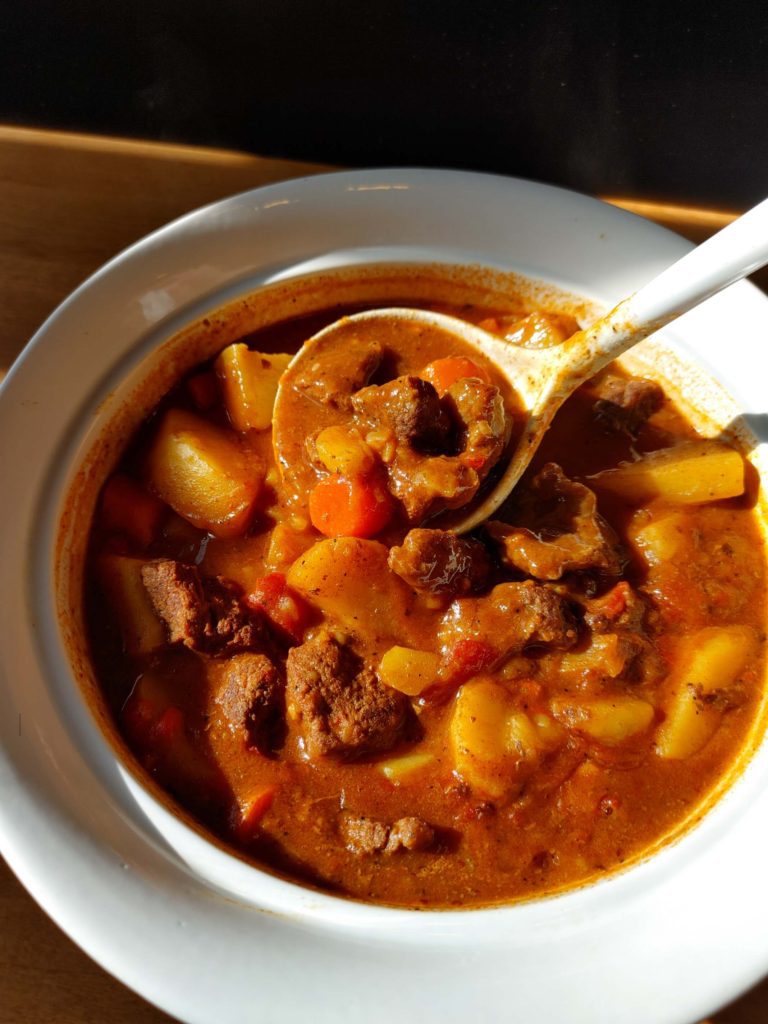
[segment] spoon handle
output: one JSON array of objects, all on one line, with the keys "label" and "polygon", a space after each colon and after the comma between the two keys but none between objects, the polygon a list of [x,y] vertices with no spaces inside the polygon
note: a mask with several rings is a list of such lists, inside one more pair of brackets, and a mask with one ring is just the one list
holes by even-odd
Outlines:
[{"label": "spoon handle", "polygon": [[583,332],[590,354],[590,368],[585,377],[590,376],[633,345],[701,302],[768,262],[768,198],[681,258]]}]

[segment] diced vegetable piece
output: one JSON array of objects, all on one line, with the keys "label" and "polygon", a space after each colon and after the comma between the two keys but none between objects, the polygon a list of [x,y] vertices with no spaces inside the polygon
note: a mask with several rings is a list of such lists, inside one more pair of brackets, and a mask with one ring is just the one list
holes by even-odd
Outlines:
[{"label": "diced vegetable piece", "polygon": [[745,626],[707,627],[688,638],[680,655],[671,702],[667,710],[667,717],[658,730],[656,741],[657,752],[662,758],[677,759],[689,757],[703,747],[717,730],[722,718],[721,712],[707,700],[707,696],[728,688],[738,677],[756,650],[757,640],[754,630]]},{"label": "diced vegetable piece", "polygon": [[[159,673],[150,669],[141,675],[122,708],[121,718],[128,734],[132,740],[145,750],[155,745],[156,739],[160,739],[162,747],[163,734],[168,735],[175,728],[174,717],[178,721],[180,715],[181,731],[183,731],[183,712],[171,702],[168,684]],[[159,724],[164,719],[166,724],[160,729],[160,736],[156,737],[156,730]],[[166,718],[168,712],[172,713]]]},{"label": "diced vegetable piece", "polygon": [[418,752],[404,755],[384,761],[378,763],[377,767],[384,774],[387,779],[395,784],[399,784],[434,762],[435,758],[433,754],[426,752]]},{"label": "diced vegetable piece", "polygon": [[494,797],[500,797],[513,787],[513,767],[508,756],[507,720],[512,710],[510,697],[504,688],[490,681],[474,680],[462,685],[457,694],[450,729],[454,761],[457,773],[467,783]]},{"label": "diced vegetable piece", "polygon": [[171,682],[157,671],[149,670],[140,677],[121,712],[123,724],[132,741],[137,745],[145,759],[145,763],[154,770],[159,768],[165,781],[172,779],[176,790],[193,796],[197,801],[204,800],[218,801],[224,798],[221,779],[211,763],[198,748],[187,730],[184,711],[173,702],[172,696],[174,685],[178,686],[178,679]]},{"label": "diced vegetable piece", "polygon": [[274,572],[256,581],[247,597],[248,605],[262,609],[273,624],[285,633],[290,640],[300,642],[311,619],[311,609],[301,596],[288,585],[283,574]]},{"label": "diced vegetable piece", "polygon": [[293,357],[288,354],[269,354],[252,351],[244,344],[238,343],[229,346],[221,352],[215,364],[216,372],[220,379],[224,400],[231,423],[238,431],[263,430],[271,426],[275,397],[280,377]]},{"label": "diced vegetable piece", "polygon": [[163,624],[156,614],[141,578],[141,568],[146,563],[143,559],[114,555],[103,555],[99,560],[99,577],[108,600],[115,612],[119,625],[125,650],[132,655],[148,654],[166,643],[166,632]]},{"label": "diced vegetable piece", "polygon": [[384,684],[411,696],[418,695],[435,681],[440,664],[440,659],[436,654],[400,646],[394,646],[385,653],[380,662],[378,674],[380,679]]},{"label": "diced vegetable piece", "polygon": [[543,746],[543,735],[538,729],[530,717],[525,712],[517,712],[508,715],[506,721],[506,735],[505,739],[507,749],[517,751],[523,759],[535,756]]},{"label": "diced vegetable piece", "polygon": [[654,708],[649,702],[634,698],[617,696],[612,698],[575,700],[559,698],[552,701],[551,708],[556,719],[569,728],[584,733],[599,742],[609,746],[619,745],[628,739],[648,729],[654,719]]},{"label": "diced vegetable piece", "polygon": [[296,559],[317,542],[317,535],[309,529],[300,530],[286,523],[278,523],[274,528],[271,535],[266,558],[267,565],[277,570],[287,569]]},{"label": "diced vegetable piece", "polygon": [[444,653],[440,674],[442,679],[455,683],[463,682],[489,669],[499,658],[499,650],[491,644],[484,641],[470,638],[460,638],[447,647]]},{"label": "diced vegetable piece", "polygon": [[545,348],[561,344],[578,331],[579,327],[577,321],[570,315],[539,311],[522,318],[493,318],[481,322],[480,326],[494,333],[502,334],[509,342],[529,348]]},{"label": "diced vegetable piece", "polygon": [[617,634],[595,634],[586,649],[576,652],[568,651],[561,658],[561,671],[568,674],[582,674],[589,671],[595,671],[613,678],[618,677],[624,669],[630,649]]},{"label": "diced vegetable piece", "polygon": [[357,477],[349,479],[336,474],[319,482],[310,493],[309,500],[310,515],[313,526],[327,537],[372,537],[381,531],[390,521],[393,511],[391,496],[381,481]]},{"label": "diced vegetable piece", "polygon": [[264,469],[257,457],[241,448],[234,435],[193,414],[177,409],[170,409],[165,415],[155,436],[147,461],[148,479],[155,492],[180,515],[196,526],[224,539],[239,536],[246,527],[262,489]]},{"label": "diced vegetable piece", "polygon": [[676,692],[667,711],[667,717],[658,730],[656,738],[656,750],[659,756],[665,759],[683,759],[689,757],[704,747],[718,729],[722,718],[720,711],[715,706],[706,703],[702,694],[693,685],[685,685]]},{"label": "diced vegetable piece", "polygon": [[535,724],[531,718],[516,707],[509,692],[502,686],[488,679],[478,678],[465,683],[457,693],[450,728],[451,745],[457,773],[472,786],[494,798],[498,798],[515,789],[535,766],[542,752],[559,743],[561,738]]},{"label": "diced vegetable piece", "polygon": [[424,379],[430,382],[441,396],[457,381],[464,378],[476,378],[491,384],[490,374],[481,364],[462,356],[452,356],[436,360],[427,365],[419,375]]},{"label": "diced vegetable piece", "polygon": [[347,537],[320,541],[299,558],[287,573],[287,583],[302,594],[309,603],[340,623],[357,632],[368,631],[375,638],[388,637],[410,646],[413,629],[411,614],[414,601],[413,593],[400,578],[390,570],[387,563],[388,551],[387,546],[375,541]]},{"label": "diced vegetable piece", "polygon": [[271,785],[260,790],[247,800],[241,801],[235,817],[234,826],[235,835],[240,842],[250,842],[258,835],[263,818],[272,805],[277,790],[277,786]]},{"label": "diced vegetable piece", "polygon": [[367,474],[374,468],[375,458],[373,450],[356,429],[337,425],[322,429],[313,442],[318,461],[331,473],[338,473],[348,478]]},{"label": "diced vegetable piece", "polygon": [[184,715],[180,708],[172,705],[167,707],[154,724],[153,737],[159,745],[166,748],[171,747],[183,736],[185,726]]},{"label": "diced vegetable piece", "polygon": [[619,618],[625,611],[632,595],[631,587],[626,581],[622,580],[601,597],[593,602],[592,607],[594,612],[599,613],[600,617],[608,621],[612,622]]},{"label": "diced vegetable piece", "polygon": [[652,566],[670,563],[688,540],[690,533],[688,521],[684,513],[671,513],[630,531],[630,540],[646,564]]},{"label": "diced vegetable piece", "polygon": [[704,628],[688,639],[681,655],[680,667],[683,684],[692,684],[706,694],[729,687],[740,674],[755,651],[757,640],[754,630],[749,626],[715,626]]},{"label": "diced vegetable piece", "polygon": [[744,463],[741,454],[735,449],[716,441],[685,442],[675,447],[647,454],[633,463],[627,463],[591,476],[589,481],[600,489],[611,492],[631,503],[638,503],[657,498],[675,504],[698,504],[735,497],[744,493]]},{"label": "diced vegetable piece", "polygon": [[530,716],[536,731],[538,744],[548,749],[554,748],[566,741],[567,733],[563,726],[550,716],[543,713],[536,713]]},{"label": "diced vegetable piece", "polygon": [[167,511],[167,506],[154,495],[150,494],[136,481],[124,474],[116,474],[109,479],[102,493],[101,500],[102,522],[110,530],[133,539],[142,547],[148,547],[159,533],[163,519]]}]

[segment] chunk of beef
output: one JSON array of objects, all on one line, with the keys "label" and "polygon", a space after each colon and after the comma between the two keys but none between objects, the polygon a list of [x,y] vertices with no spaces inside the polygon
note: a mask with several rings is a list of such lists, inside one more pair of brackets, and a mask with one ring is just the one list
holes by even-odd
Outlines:
[{"label": "chunk of beef", "polygon": [[242,590],[237,583],[222,576],[203,578],[203,589],[210,611],[210,630],[208,634],[208,646],[210,651],[223,654],[228,654],[238,650],[246,650],[265,647],[270,639],[264,615],[245,603]]},{"label": "chunk of beef", "polygon": [[170,643],[182,643],[195,650],[200,647],[210,628],[210,614],[197,567],[168,559],[159,559],[145,564],[141,571],[142,581],[157,615],[165,622]]},{"label": "chunk of beef", "polygon": [[645,599],[625,581],[621,581],[603,596],[589,600],[585,604],[584,620],[592,631],[598,633],[613,632],[620,629],[635,633],[642,633],[647,610]]},{"label": "chunk of beef", "polygon": [[[387,460],[389,490],[402,504],[409,523],[416,525],[441,511],[463,507],[474,497],[483,481],[502,453],[509,439],[510,427],[501,394],[497,387],[475,378],[465,378],[454,383],[441,401],[431,384],[416,377],[401,377],[380,388],[366,388],[352,398],[359,423],[367,428],[373,425],[384,426],[396,439],[393,456]],[[446,454],[433,454],[441,449]]]},{"label": "chunk of beef", "polygon": [[365,422],[367,427],[382,427],[391,429],[398,441],[406,442],[418,451],[446,451],[451,443],[452,425],[451,418],[432,384],[416,376],[401,376],[383,385],[364,388],[352,397],[352,404],[358,419]]},{"label": "chunk of beef", "polygon": [[381,348],[377,342],[350,336],[340,346],[337,340],[327,343],[321,338],[314,346],[312,359],[293,380],[294,387],[301,391],[315,402],[345,411],[349,409],[352,394],[365,386],[381,361],[382,353]]},{"label": "chunk of beef", "polygon": [[340,832],[347,848],[352,853],[358,855],[368,855],[379,852],[392,855],[400,850],[426,851],[434,847],[435,835],[433,828],[422,819],[414,816],[404,817],[395,821],[391,826],[377,820],[345,814],[340,821]]},{"label": "chunk of beef", "polygon": [[421,818],[414,816],[408,816],[396,820],[391,827],[386,847],[384,852],[389,854],[394,853],[401,849],[412,851],[427,851],[435,845],[435,833],[433,828]]},{"label": "chunk of beef", "polygon": [[445,510],[461,508],[475,496],[481,483],[481,477],[477,470],[467,463],[459,456],[426,456],[400,446],[388,468],[388,487],[393,496],[401,502],[409,524],[416,525]]},{"label": "chunk of beef", "polygon": [[569,480],[556,463],[548,463],[521,494],[511,515],[512,524],[493,520],[487,524],[487,532],[498,545],[502,563],[541,580],[556,580],[567,572],[591,570],[608,575],[619,575],[625,563],[618,539],[612,529],[597,512],[596,495],[585,485]]},{"label": "chunk of beef", "polygon": [[269,638],[263,616],[247,606],[242,597],[242,591],[236,583],[223,577],[202,578],[197,567],[188,565],[169,559],[159,559],[146,563],[142,568],[142,581],[158,616],[165,622],[170,643],[181,643],[193,650],[218,655],[225,655],[241,650],[266,647]]},{"label": "chunk of beef", "polygon": [[403,736],[412,714],[410,703],[405,695],[380,683],[375,674],[349,646],[340,643],[327,632],[321,632],[312,639],[290,650],[287,661],[286,701],[289,717],[297,723],[307,755],[312,759],[332,754],[347,757],[388,750]]},{"label": "chunk of beef", "polygon": [[594,634],[616,637],[616,648],[624,657],[623,674],[646,681],[658,680],[666,673],[666,665],[648,636],[649,623],[653,621],[653,610],[644,597],[625,581],[621,581],[604,595],[584,601],[584,622]]},{"label": "chunk of beef", "polygon": [[389,835],[389,826],[383,822],[373,819],[345,814],[341,816],[340,831],[348,851],[357,855],[365,855],[383,851],[386,846]]},{"label": "chunk of beef", "polygon": [[454,532],[432,529],[414,529],[409,531],[400,547],[394,547],[390,550],[388,560],[389,567],[416,590],[428,593],[440,593],[455,596],[481,590],[487,581],[490,571],[490,561],[484,545],[476,540],[459,538]]},{"label": "chunk of beef", "polygon": [[216,696],[216,702],[221,708],[232,732],[241,735],[247,746],[266,754],[276,749],[282,737],[284,688],[277,669],[270,659],[261,654],[243,653],[231,658],[228,662],[224,682]]},{"label": "chunk of beef", "polygon": [[628,379],[608,374],[597,383],[595,390],[598,397],[593,408],[594,419],[610,432],[626,434],[633,438],[637,436],[649,417],[661,407],[664,399],[664,392],[660,385],[653,381],[642,378],[632,378]]},{"label": "chunk of beef", "polygon": [[448,388],[445,399],[460,430],[460,446],[462,458],[479,471],[480,477],[484,477],[501,456],[509,440],[511,429],[511,423],[507,415],[501,393],[497,387],[475,378],[461,378]]},{"label": "chunk of beef", "polygon": [[540,646],[564,649],[573,645],[578,638],[578,630],[568,602],[559,594],[547,586],[530,581],[498,584],[487,596],[460,598],[454,601],[444,616],[439,629],[439,638],[442,649],[450,657],[460,641],[470,641],[480,644],[491,653],[488,668],[527,648]]}]

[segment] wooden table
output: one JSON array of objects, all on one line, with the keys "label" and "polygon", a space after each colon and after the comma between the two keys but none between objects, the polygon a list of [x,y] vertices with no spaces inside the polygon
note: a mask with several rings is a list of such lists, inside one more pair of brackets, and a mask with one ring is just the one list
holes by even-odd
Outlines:
[{"label": "wooden table", "polygon": [[[0,127],[0,372],[6,368],[44,318],[80,281],[120,249],[169,220],[196,207],[244,189],[324,170],[320,166],[254,157],[243,153]],[[4,1024],[102,1024],[156,1024],[170,1019],[114,980],[80,951],[32,901],[5,865],[0,863],[0,1021]],[[615,199],[617,203],[699,241],[732,219],[731,213]],[[768,980],[712,1019],[719,1024],[764,1024],[768,1019],[768,985]]]}]

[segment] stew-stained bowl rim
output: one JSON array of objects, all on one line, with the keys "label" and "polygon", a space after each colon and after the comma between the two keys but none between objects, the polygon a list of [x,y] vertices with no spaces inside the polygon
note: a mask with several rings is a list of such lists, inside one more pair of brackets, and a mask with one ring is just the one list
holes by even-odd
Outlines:
[{"label": "stew-stained bowl rim", "polygon": [[[586,197],[532,183],[458,172],[396,170],[354,172],[293,181],[242,194],[186,216],[128,249],[86,282],[45,323],[10,375],[0,399],[0,431],[14,442],[2,454],[2,478],[13,503],[0,543],[6,574],[0,597],[8,639],[1,654],[0,777],[9,798],[0,805],[2,850],[23,882],[64,929],[106,968],[170,1012],[189,1021],[248,1019],[249,1015],[335,1019],[339,994],[375,1021],[407,1006],[452,1021],[480,1008],[489,1020],[690,1021],[738,993],[768,968],[768,942],[762,924],[768,888],[761,869],[768,847],[768,751],[762,746],[735,787],[691,834],[649,860],[607,882],[544,901],[487,912],[416,914],[342,901],[298,888],[243,865],[189,830],[139,787],[116,758],[82,704],[57,640],[50,578],[58,503],[121,375],[148,349],[200,314],[269,279],[354,262],[388,261],[470,263],[515,270],[608,303],[622,297],[689,248],[688,243],[638,218]],[[668,337],[686,355],[697,342],[697,363],[716,372],[745,412],[766,416],[754,340],[768,324],[768,300],[748,285],[739,285],[679,323]],[[248,902],[239,883],[221,886],[227,875],[247,872]],[[286,986],[284,979],[299,960],[303,983]],[[202,880],[214,876],[223,893]]]}]

